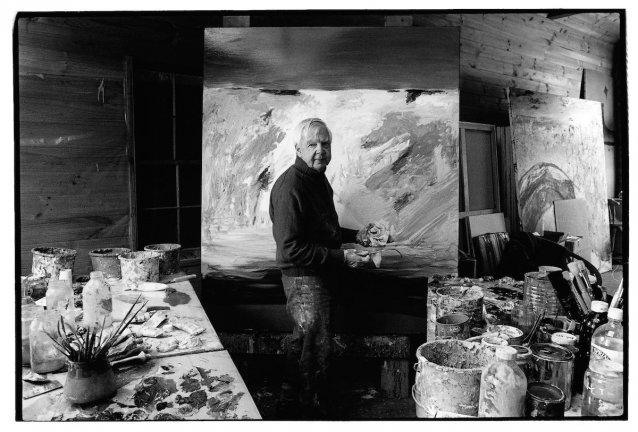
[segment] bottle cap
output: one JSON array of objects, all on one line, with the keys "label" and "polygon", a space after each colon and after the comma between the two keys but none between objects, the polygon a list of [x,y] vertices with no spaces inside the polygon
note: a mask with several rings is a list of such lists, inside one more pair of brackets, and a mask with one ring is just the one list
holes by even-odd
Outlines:
[{"label": "bottle cap", "polygon": [[90,274],[90,278],[93,279],[99,278],[103,278],[103,272],[101,271],[92,271]]},{"label": "bottle cap", "polygon": [[516,360],[517,356],[517,350],[511,347],[507,346],[504,346],[496,348],[495,353],[496,357],[503,360]]},{"label": "bottle cap", "polygon": [[595,312],[602,313],[607,312],[608,308],[608,304],[606,302],[602,301],[597,301],[595,300],[591,302],[591,310]]},{"label": "bottle cap", "polygon": [[60,271],[59,279],[62,280],[71,280],[72,278],[72,270],[70,269],[64,269]]},{"label": "bottle cap", "polygon": [[608,312],[608,318],[620,321],[624,320],[623,319],[623,310],[619,308],[610,308]]}]

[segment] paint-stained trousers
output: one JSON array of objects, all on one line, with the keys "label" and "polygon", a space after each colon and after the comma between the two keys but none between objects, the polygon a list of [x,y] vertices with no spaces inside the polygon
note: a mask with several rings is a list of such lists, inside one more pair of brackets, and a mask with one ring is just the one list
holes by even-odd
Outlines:
[{"label": "paint-stained trousers", "polygon": [[282,281],[287,300],[287,310],[294,323],[293,335],[288,342],[288,375],[295,374],[290,369],[298,365],[299,379],[299,397],[302,404],[308,406],[316,406],[324,403],[324,395],[327,384],[327,372],[332,352],[332,332],[330,319],[331,309],[331,297],[327,280],[317,276],[290,276],[282,275]]}]

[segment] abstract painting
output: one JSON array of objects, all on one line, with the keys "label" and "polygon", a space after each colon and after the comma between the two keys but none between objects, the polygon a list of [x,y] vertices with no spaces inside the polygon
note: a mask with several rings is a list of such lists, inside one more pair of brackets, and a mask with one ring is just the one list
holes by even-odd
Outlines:
[{"label": "abstract painting", "polygon": [[334,200],[341,226],[357,230],[370,222],[383,222],[391,227],[396,241],[388,245],[379,271],[388,271],[401,276],[444,274],[457,271],[458,214],[458,90],[308,90],[270,91],[251,88],[224,89],[204,87],[203,102],[202,231],[202,273],[209,276],[259,279],[267,272],[275,270],[275,245],[268,211],[270,192],[275,180],[296,160],[293,139],[290,133],[298,122],[307,117],[321,117],[332,130],[332,160],[325,173],[334,190]]},{"label": "abstract painting", "polygon": [[611,263],[606,178],[605,179],[603,129],[600,102],[591,101],[511,89],[509,94],[510,102],[510,122],[512,129],[519,212],[524,232],[556,231],[554,201],[582,198],[587,204],[586,218],[591,248],[590,256],[582,256],[603,272],[611,269]]}]

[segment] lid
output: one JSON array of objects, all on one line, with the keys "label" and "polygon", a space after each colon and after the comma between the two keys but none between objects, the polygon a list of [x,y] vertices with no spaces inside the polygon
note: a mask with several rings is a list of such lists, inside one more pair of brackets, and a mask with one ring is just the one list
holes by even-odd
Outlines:
[{"label": "lid", "polygon": [[516,360],[517,356],[517,350],[514,349],[508,346],[504,346],[496,348],[495,353],[496,357],[503,360]]},{"label": "lid", "polygon": [[545,401],[550,402],[558,403],[564,401],[565,397],[563,391],[559,388],[553,385],[546,383],[538,382],[534,382],[529,384],[527,389],[527,393],[532,399]]},{"label": "lid", "polygon": [[532,357],[532,351],[527,347],[520,345],[511,345],[510,348],[516,349],[517,353],[517,361],[526,360]]},{"label": "lid", "polygon": [[608,308],[608,304],[606,302],[602,301],[595,300],[591,302],[591,310],[595,312],[602,313],[607,312]]},{"label": "lid", "polygon": [[103,278],[103,272],[101,271],[92,271],[90,274],[90,278],[92,279]]},{"label": "lid", "polygon": [[611,319],[621,321],[623,320],[623,310],[619,308],[610,308],[608,312],[608,318]]},{"label": "lid", "polygon": [[559,345],[551,343],[537,343],[530,346],[534,357],[544,360],[552,361],[557,362],[566,362],[574,360],[574,354],[569,350]]},{"label": "lid", "polygon": [[558,332],[551,335],[551,342],[562,346],[575,345],[577,341],[577,337],[569,333],[563,332]]},{"label": "lid", "polygon": [[72,280],[72,270],[70,269],[64,269],[60,271],[59,279],[62,280]]}]

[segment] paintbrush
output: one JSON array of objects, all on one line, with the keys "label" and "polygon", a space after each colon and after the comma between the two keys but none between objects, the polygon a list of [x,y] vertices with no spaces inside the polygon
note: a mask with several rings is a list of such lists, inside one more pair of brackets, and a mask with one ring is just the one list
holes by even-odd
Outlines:
[{"label": "paintbrush", "polygon": [[619,285],[610,303],[610,308],[616,308],[623,294],[623,289],[624,291],[623,284],[623,279],[622,277]]}]

